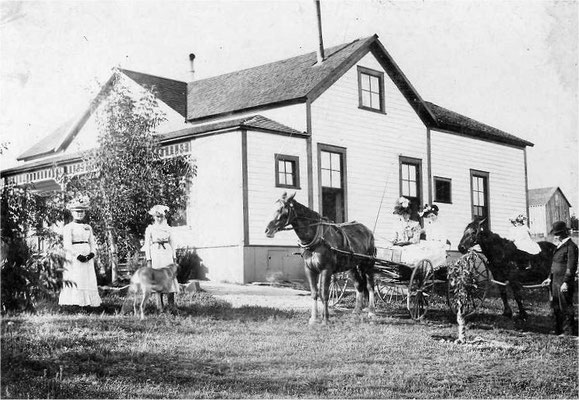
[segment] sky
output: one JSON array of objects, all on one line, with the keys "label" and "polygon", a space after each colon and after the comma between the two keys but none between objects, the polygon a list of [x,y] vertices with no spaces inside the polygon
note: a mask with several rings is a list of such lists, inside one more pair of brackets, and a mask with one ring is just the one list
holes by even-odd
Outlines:
[{"label": "sky", "polygon": [[[226,1],[215,0],[207,1],[12,1],[0,0],[0,141],[9,145],[0,157],[1,169],[14,165],[16,156],[87,106],[99,85],[109,77],[113,67],[119,67],[185,81],[189,80],[189,53],[195,53],[196,80],[315,51],[319,45],[314,0]],[[410,1],[380,0],[321,0],[323,39],[325,48],[376,34],[423,99],[430,101],[534,143],[527,153],[529,188],[559,186],[576,210],[579,204],[578,39],[579,1],[430,0]]]}]

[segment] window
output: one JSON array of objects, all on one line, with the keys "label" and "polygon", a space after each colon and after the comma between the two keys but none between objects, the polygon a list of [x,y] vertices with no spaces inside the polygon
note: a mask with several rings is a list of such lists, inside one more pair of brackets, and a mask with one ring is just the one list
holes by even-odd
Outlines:
[{"label": "window", "polygon": [[418,208],[422,205],[421,186],[421,159],[400,156],[400,195],[405,197],[410,200],[412,212],[412,217],[417,218]]},{"label": "window", "polygon": [[294,156],[275,154],[275,177],[276,187],[300,189],[299,170],[299,158]]},{"label": "window", "polygon": [[359,99],[359,107],[364,109],[381,112],[384,112],[384,81],[382,72],[372,70],[362,67],[358,67]]},{"label": "window", "polygon": [[434,202],[445,203],[452,203],[451,190],[451,179],[439,177],[434,176]]},{"label": "window", "polygon": [[489,176],[488,172],[472,170],[470,171],[471,177],[471,187],[472,209],[472,217],[474,217],[486,219],[485,224],[490,229],[489,212],[489,191],[488,184]]},{"label": "window", "polygon": [[345,222],[347,217],[346,212],[346,149],[334,146],[319,144],[318,155],[320,194],[320,211],[323,216],[337,223]]}]

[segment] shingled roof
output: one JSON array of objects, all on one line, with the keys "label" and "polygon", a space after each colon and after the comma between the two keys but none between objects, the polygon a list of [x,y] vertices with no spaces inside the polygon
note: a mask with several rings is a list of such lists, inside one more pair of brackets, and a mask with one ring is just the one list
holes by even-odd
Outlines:
[{"label": "shingled roof", "polygon": [[123,73],[140,85],[146,88],[153,90],[157,98],[162,101],[177,112],[184,117],[186,117],[187,98],[187,84],[184,82],[143,73],[124,69],[120,69]]},{"label": "shingled roof", "polygon": [[374,35],[345,44],[325,49],[326,58],[323,63],[317,65],[317,57],[315,52],[251,68],[192,82],[188,84],[187,113],[187,119],[192,121],[261,107],[268,105],[296,102],[305,102],[306,98],[327,79],[336,75],[336,71],[351,61],[355,62],[363,55],[368,52],[370,44],[378,38]]},{"label": "shingled roof", "polygon": [[[434,104],[423,100],[378,39],[377,34],[324,50],[327,58],[319,65],[315,52],[255,67],[188,83],[123,69],[122,73],[140,85],[154,90],[158,98],[188,120],[197,122],[248,111],[315,100],[320,95],[363,57],[370,52],[374,55],[427,127],[481,139],[523,147],[534,144],[500,130]],[[74,129],[79,130],[84,121],[82,117],[70,126],[70,121],[20,155],[17,159],[26,161],[63,150],[74,136]]]},{"label": "shingled roof", "polygon": [[430,102],[424,102],[435,117],[436,121],[430,128],[436,128],[461,134],[468,136],[521,146],[534,146],[534,144],[519,138],[515,136],[452,111]]},{"label": "shingled roof", "polygon": [[61,125],[50,134],[42,139],[31,147],[18,156],[17,160],[26,160],[37,157],[51,154],[57,152],[68,136],[72,128],[78,120],[78,118],[73,118]]},{"label": "shingled roof", "polygon": [[168,142],[188,137],[194,137],[206,133],[231,129],[249,129],[267,132],[283,134],[293,136],[307,136],[306,132],[301,132],[292,128],[282,124],[260,115],[252,116],[195,126],[177,131],[161,135],[163,142]]},{"label": "shingled roof", "polygon": [[[103,86],[97,96],[91,101],[91,105],[79,116],[72,119],[63,124],[50,134],[18,156],[16,160],[25,161],[56,153],[65,149],[92,114],[99,103],[106,94],[109,88],[115,81],[115,72]],[[153,91],[158,99],[163,102],[184,117],[186,116],[186,97],[187,83],[124,69],[117,70],[143,87]]]},{"label": "shingled roof", "polygon": [[[299,131],[260,115],[254,115],[241,118],[194,126],[177,131],[159,135],[159,138],[162,144],[166,144],[201,135],[230,130],[246,129],[279,134],[298,137],[306,137],[307,133]],[[2,177],[40,168],[56,165],[61,165],[82,159],[84,152],[78,152],[70,154],[60,154],[27,163],[1,171]]]},{"label": "shingled roof", "polygon": [[529,201],[529,206],[542,206],[546,205],[553,196],[557,190],[565,200],[570,207],[571,205],[559,187],[547,187],[541,188],[529,189],[528,193]]}]

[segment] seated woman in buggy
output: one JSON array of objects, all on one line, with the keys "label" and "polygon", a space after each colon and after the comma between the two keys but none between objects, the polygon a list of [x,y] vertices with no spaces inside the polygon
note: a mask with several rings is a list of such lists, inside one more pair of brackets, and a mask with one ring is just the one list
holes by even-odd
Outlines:
[{"label": "seated woman in buggy", "polygon": [[[426,259],[430,260],[432,264],[435,268],[443,264],[446,259],[446,251],[448,246],[445,232],[438,218],[438,207],[435,205],[425,205],[423,209],[419,214],[424,220],[425,225],[424,230],[420,226],[419,222],[411,219],[411,212],[410,201],[402,196],[398,200],[393,213],[399,215],[399,222],[395,228],[395,232],[390,244],[385,251],[386,258],[392,261],[398,262],[409,265],[414,265],[421,260]],[[424,239],[420,239],[424,232]]]}]

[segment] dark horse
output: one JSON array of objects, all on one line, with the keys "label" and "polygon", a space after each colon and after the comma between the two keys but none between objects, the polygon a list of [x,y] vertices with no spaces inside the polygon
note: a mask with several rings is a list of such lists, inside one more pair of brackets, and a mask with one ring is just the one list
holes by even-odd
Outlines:
[{"label": "dark horse", "polygon": [[[373,288],[374,284],[373,271],[375,250],[373,233],[365,226],[356,222],[337,224],[330,222],[314,211],[301,204],[294,199],[295,194],[288,196],[285,192],[277,202],[279,206],[265,231],[267,237],[273,238],[275,233],[290,225],[298,236],[305,265],[305,272],[310,286],[312,301],[310,324],[315,323],[317,319],[318,278],[320,278],[320,294],[323,305],[322,322],[327,324],[329,317],[328,302],[330,281],[333,274],[337,272],[349,271],[355,283],[356,293],[356,301],[355,312],[360,312],[365,291],[369,294],[369,315],[373,316],[375,304]],[[353,252],[364,256],[352,256]]]},{"label": "dark horse", "polygon": [[[527,314],[522,303],[520,291],[523,284],[539,284],[549,276],[553,254],[556,247],[554,244],[544,241],[538,243],[541,249],[540,253],[536,255],[527,255],[521,258],[521,253],[512,241],[503,238],[487,229],[484,225],[484,220],[476,219],[468,224],[458,247],[459,251],[464,254],[472,247],[478,244],[488,261],[488,267],[495,281],[510,284],[515,299],[519,308],[519,316],[526,320]],[[506,285],[499,284],[499,289],[504,308],[503,316],[512,317],[512,311],[508,303],[506,291]]]}]

